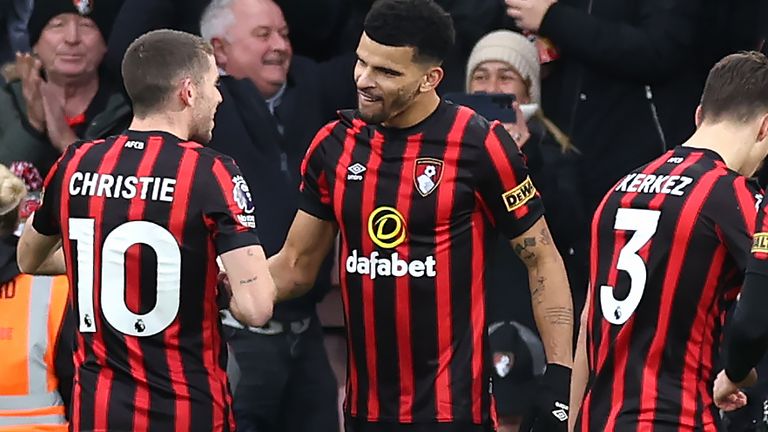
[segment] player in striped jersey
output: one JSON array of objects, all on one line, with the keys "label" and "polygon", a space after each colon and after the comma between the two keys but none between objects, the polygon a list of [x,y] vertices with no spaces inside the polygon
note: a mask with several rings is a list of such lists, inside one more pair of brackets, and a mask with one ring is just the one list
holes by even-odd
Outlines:
[{"label": "player in striped jersey", "polygon": [[432,0],[381,0],[369,11],[357,51],[355,78],[359,95],[358,110],[346,110],[316,135],[303,164],[302,202],[283,249],[269,260],[282,299],[311,288],[318,267],[340,231],[340,279],[348,334],[349,360],[346,408],[348,432],[392,431],[469,432],[489,430],[488,357],[484,297],[488,246],[498,231],[506,235],[529,269],[534,312],[546,352],[548,364],[543,389],[536,397],[542,424],[565,431],[572,342],[572,304],[565,271],[543,217],[543,207],[514,141],[498,122],[489,122],[469,109],[442,101],[435,90],[443,75],[440,65],[454,40],[451,17]]},{"label": "player in striped jersey", "polygon": [[572,407],[579,408],[575,431],[640,431],[717,430],[720,416],[713,402],[712,386],[724,315],[740,290],[754,226],[757,201],[763,197],[758,185],[749,180],[768,153],[768,59],[760,53],[741,53],[723,58],[710,72],[696,116],[697,132],[685,143],[624,177],[604,198],[593,219],[590,288],[581,328],[572,385]]},{"label": "player in striped jersey", "polygon": [[229,276],[232,293],[230,309],[237,318],[251,325],[261,325],[269,319],[275,290],[256,231],[255,212],[248,188],[233,160],[201,145],[210,139],[215,110],[221,98],[215,85],[218,75],[210,45],[196,36],[164,29],[141,36],[128,48],[123,61],[124,85],[133,102],[134,118],[128,130],[116,137],[70,145],[46,179],[44,200],[32,223],[27,223],[19,245],[19,268],[31,274],[62,240],[79,329],[75,357],[76,372],[71,417],[72,431],[149,431],[218,432],[235,430],[226,373],[226,349],[221,335],[217,301],[218,254]]}]

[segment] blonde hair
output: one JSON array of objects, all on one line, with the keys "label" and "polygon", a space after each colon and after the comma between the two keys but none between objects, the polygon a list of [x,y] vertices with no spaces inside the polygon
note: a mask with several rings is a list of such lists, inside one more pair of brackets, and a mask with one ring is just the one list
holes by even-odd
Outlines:
[{"label": "blonde hair", "polygon": [[4,165],[0,165],[0,216],[3,216],[9,213],[18,207],[22,200],[26,197],[27,189],[23,181],[15,175]]},{"label": "blonde hair", "polygon": [[576,153],[580,153],[579,149],[575,147],[568,136],[548,118],[544,114],[540,107],[534,115],[539,119],[547,130],[559,145],[562,153],[566,153],[572,151]]}]

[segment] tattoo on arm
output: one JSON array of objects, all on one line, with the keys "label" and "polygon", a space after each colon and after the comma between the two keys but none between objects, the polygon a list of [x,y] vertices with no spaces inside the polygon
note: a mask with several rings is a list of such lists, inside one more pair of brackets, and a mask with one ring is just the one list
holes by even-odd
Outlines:
[{"label": "tattoo on arm", "polygon": [[540,275],[536,277],[535,285],[531,289],[531,296],[532,304],[535,305],[541,304],[543,301],[542,297],[544,293],[546,286],[546,278]]},{"label": "tattoo on arm", "polygon": [[514,248],[515,253],[522,259],[525,261],[535,258],[535,254],[532,249],[536,247],[536,237],[527,237],[522,239],[522,243],[517,243]]},{"label": "tattoo on arm", "polygon": [[573,322],[573,312],[571,308],[565,307],[553,307],[545,309],[545,317],[551,324],[556,325],[566,325],[570,326]]},{"label": "tattoo on arm", "polygon": [[240,280],[240,284],[244,285],[249,284],[251,284],[257,281],[258,277],[257,276],[253,276],[253,277],[244,280]]},{"label": "tattoo on arm", "polygon": [[250,256],[254,256],[254,253],[252,249],[250,248],[248,249],[247,250],[247,255]]},{"label": "tattoo on arm", "polygon": [[552,242],[551,236],[548,229],[546,228],[542,228],[539,234],[538,241],[539,239],[540,244],[545,245],[550,245]]}]

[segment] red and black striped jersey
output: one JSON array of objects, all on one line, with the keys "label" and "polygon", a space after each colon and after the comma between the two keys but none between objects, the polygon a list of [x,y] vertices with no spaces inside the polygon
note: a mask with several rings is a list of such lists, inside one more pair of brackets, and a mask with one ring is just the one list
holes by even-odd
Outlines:
[{"label": "red and black striped jersey", "polygon": [[758,186],[727,168],[720,156],[709,150],[680,146],[626,176],[605,196],[594,217],[592,225],[589,312],[586,335],[589,378],[587,390],[577,423],[578,431],[716,430],[719,417],[712,401],[713,364],[718,353],[724,314],[740,290],[754,226],[757,202],[762,196]]},{"label": "red and black striped jersey", "polygon": [[544,214],[541,202],[514,142],[499,123],[491,124],[469,109],[444,102],[427,119],[412,127],[398,130],[364,123],[353,111],[341,111],[339,120],[331,123],[317,134],[304,160],[301,209],[317,217],[337,222],[341,232],[340,277],[349,344],[349,361],[346,409],[351,416],[375,422],[436,422],[466,421],[481,423],[487,418],[489,407],[484,295],[486,280],[486,248],[495,227],[512,239],[523,233]]},{"label": "red and black striped jersey", "polygon": [[78,323],[75,357],[76,372],[71,419],[73,431],[234,431],[226,372],[226,349],[220,333],[220,321],[216,301],[217,255],[241,247],[258,244],[254,210],[248,187],[233,160],[196,143],[183,141],[165,132],[132,132],[102,140],[72,144],[47,176],[42,207],[36,212],[32,226],[44,235],[61,235]]},{"label": "red and black striped jersey", "polygon": [[768,275],[768,202],[762,200],[757,216],[755,226],[755,233],[753,237],[753,244],[751,250],[751,255],[747,271],[763,275]]}]

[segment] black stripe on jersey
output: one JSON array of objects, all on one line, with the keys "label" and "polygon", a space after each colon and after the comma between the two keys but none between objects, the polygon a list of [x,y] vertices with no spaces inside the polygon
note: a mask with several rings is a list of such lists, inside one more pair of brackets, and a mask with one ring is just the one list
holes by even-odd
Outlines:
[{"label": "black stripe on jersey", "polygon": [[[352,256],[352,251],[345,250],[348,243],[360,244],[362,232],[347,227],[363,227],[367,221],[361,221],[360,202],[350,198],[347,188],[362,188],[360,182],[347,182],[346,169],[356,163],[366,166],[370,158],[370,149],[358,145],[365,132],[361,132],[362,123],[357,123],[356,127],[348,128],[342,148],[334,147],[342,151],[339,156],[331,155],[331,160],[335,159],[339,161],[335,172],[333,206],[336,212],[341,234],[346,241],[342,240],[342,256]],[[365,329],[354,326],[348,326],[348,344],[350,359],[350,392],[347,397],[351,415],[370,419],[369,405],[370,391],[369,362],[365,351],[366,343]],[[346,310],[347,322],[364,322],[362,284],[363,276],[358,274],[348,274],[345,263],[339,263],[345,267],[341,275],[342,294],[346,296],[348,306]],[[340,123],[336,126],[342,131],[346,128],[346,124]]]},{"label": "black stripe on jersey", "polygon": [[[481,379],[472,372],[472,357],[478,350],[482,352],[484,346],[475,346],[472,329],[472,308],[475,304],[472,299],[473,272],[467,270],[466,265],[457,265],[468,261],[467,253],[472,250],[474,232],[478,227],[462,232],[458,231],[453,225],[457,221],[471,219],[472,215],[467,209],[475,210],[476,196],[465,193],[460,195],[457,185],[472,182],[472,154],[474,150],[467,143],[484,143],[486,138],[482,129],[469,129],[474,112],[461,107],[456,113],[451,126],[444,128],[448,133],[445,139],[445,151],[441,159],[444,163],[441,183],[434,193],[438,194],[438,210],[436,218],[437,240],[440,231],[448,233],[454,244],[466,244],[469,248],[454,247],[448,248],[447,261],[438,259],[439,266],[443,266],[448,276],[445,280],[441,278],[439,269],[437,281],[445,284],[437,287],[437,291],[445,289],[450,297],[446,303],[451,309],[447,311],[438,309],[438,327],[445,316],[450,317],[447,327],[449,334],[444,336],[449,343],[447,351],[451,353],[448,368],[450,373],[446,378],[447,387],[444,391],[437,387],[438,397],[444,392],[450,399],[449,409],[441,409],[439,399],[437,403],[438,420],[444,420],[458,418],[479,420],[473,413],[474,395],[466,393],[465,389],[472,389],[475,379]],[[465,136],[471,130],[476,133],[472,136]],[[441,302],[438,295],[438,308]]]}]

